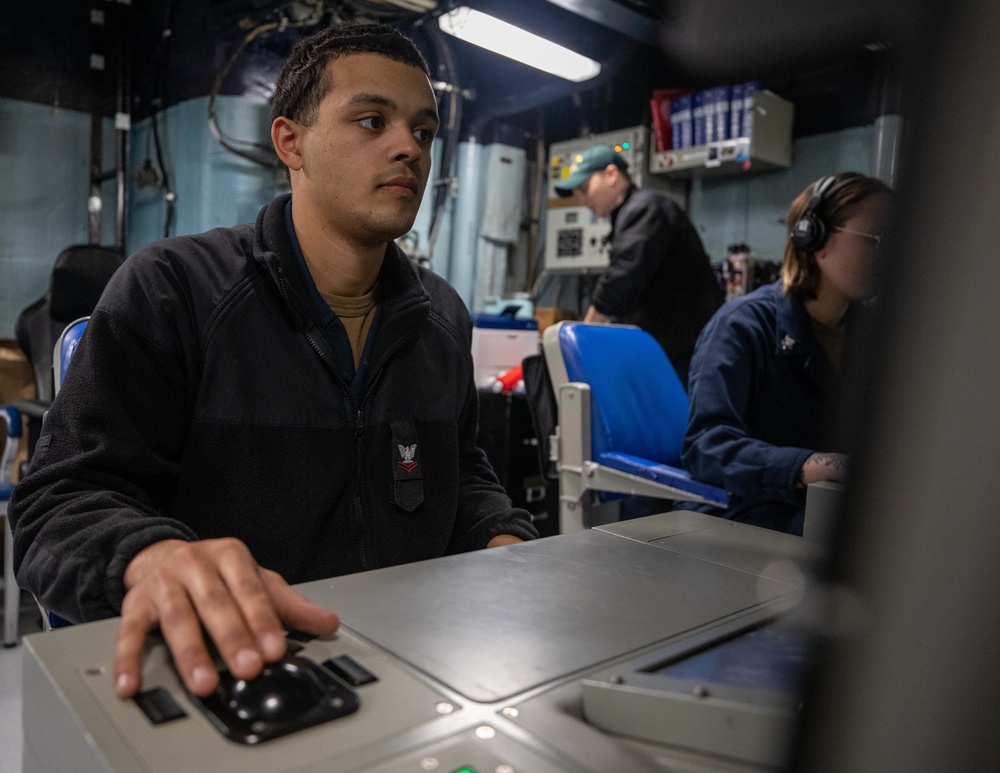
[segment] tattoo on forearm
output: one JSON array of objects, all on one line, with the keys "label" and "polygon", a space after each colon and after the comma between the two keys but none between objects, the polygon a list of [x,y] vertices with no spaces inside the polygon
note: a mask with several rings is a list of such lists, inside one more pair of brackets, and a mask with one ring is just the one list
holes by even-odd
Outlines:
[{"label": "tattoo on forearm", "polygon": [[830,453],[815,453],[810,457],[809,461],[813,462],[818,465],[824,465],[839,470],[847,470],[849,465],[849,458],[846,454]]}]

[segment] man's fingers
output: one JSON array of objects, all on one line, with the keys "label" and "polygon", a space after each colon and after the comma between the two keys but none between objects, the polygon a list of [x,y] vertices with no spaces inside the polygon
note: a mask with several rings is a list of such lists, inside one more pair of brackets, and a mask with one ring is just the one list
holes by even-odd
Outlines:
[{"label": "man's fingers", "polygon": [[[225,620],[228,626],[223,626],[223,615],[212,615],[220,624],[212,627],[206,623],[224,658],[234,674],[243,678],[251,678],[263,667],[263,663],[276,661],[285,654],[286,646],[283,627],[261,575],[261,570],[244,546],[239,544],[221,556],[218,565],[220,580],[225,586],[215,590],[231,605],[232,617],[227,614]],[[258,662],[253,673],[245,675],[243,671],[250,663],[251,652]],[[207,622],[209,606],[203,611],[199,603],[199,611]]]},{"label": "man's fingers", "polygon": [[282,577],[275,572],[261,569],[261,577],[268,591],[275,610],[282,621],[292,628],[320,636],[329,635],[335,632],[340,622],[338,616],[332,612],[315,604],[290,587]]},{"label": "man's fingers", "polygon": [[122,619],[117,633],[113,666],[113,675],[117,695],[122,698],[131,698],[141,687],[141,664],[146,637],[155,626],[155,617],[146,610],[135,610],[135,604],[130,604],[128,596],[123,607]]},{"label": "man's fingers", "polygon": [[[120,695],[129,696],[139,688],[143,644],[148,633],[158,626],[170,650],[177,670],[188,689],[199,695],[208,695],[218,685],[219,677],[202,633],[202,624],[216,645],[220,655],[236,678],[249,679],[259,674],[264,662],[256,637],[251,633],[230,588],[220,575],[220,565],[249,563],[254,574],[256,567],[243,544],[235,540],[217,540],[202,543],[179,543],[162,554],[156,566],[147,567],[140,580],[128,593],[123,604],[120,632],[121,671],[116,671],[116,687]],[[267,596],[261,587],[257,594]]]},{"label": "man's fingers", "polygon": [[234,538],[171,544],[159,548],[154,545],[145,555],[149,559],[132,573],[134,584],[126,594],[116,648],[114,677],[118,695],[126,699],[140,689],[143,648],[148,634],[159,626],[183,682],[193,694],[206,696],[218,686],[219,677],[203,636],[203,626],[232,674],[239,679],[251,679],[259,674],[265,663],[279,660],[286,652],[283,624],[318,635],[332,634],[340,624],[336,615],[315,605],[289,587],[278,574],[259,567],[244,544]]},{"label": "man's fingers", "polygon": [[212,658],[207,649],[202,633],[201,622],[190,600],[180,587],[175,586],[164,591],[158,600],[159,621],[162,634],[172,655],[177,670],[188,689],[197,695],[207,696],[217,687],[219,680]]},{"label": "man's fingers", "polygon": [[[120,698],[131,698],[141,687],[142,658],[147,636],[160,624],[177,669],[187,687],[196,694],[209,695],[218,683],[218,676],[205,646],[197,616],[184,594],[174,589],[165,593],[169,599],[151,597],[141,589],[127,593],[122,610],[122,617],[116,640],[113,670],[116,691]],[[164,610],[172,623],[163,626]]]}]

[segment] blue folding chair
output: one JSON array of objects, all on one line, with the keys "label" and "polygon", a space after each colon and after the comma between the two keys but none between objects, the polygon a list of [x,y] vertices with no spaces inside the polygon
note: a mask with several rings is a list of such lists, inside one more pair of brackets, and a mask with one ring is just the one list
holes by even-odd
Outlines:
[{"label": "blue folding chair", "polygon": [[[89,318],[85,316],[77,319],[70,323],[59,336],[54,347],[53,361],[54,396],[57,395],[64,381],[67,370],[73,355],[77,349]],[[71,622],[46,609],[39,603],[43,619],[43,628],[47,630],[70,626]]]},{"label": "blue folding chair", "polygon": [[680,467],[682,443],[688,420],[689,405],[686,393],[663,349],[650,334],[634,326],[561,322],[544,330],[543,347],[552,386],[557,396],[559,421],[551,447],[559,476],[561,533],[578,530],[617,519],[617,502],[607,495],[634,495],[728,506],[727,492],[694,479]]},{"label": "blue folding chair", "polygon": [[3,643],[5,647],[11,647],[17,644],[17,626],[19,611],[20,594],[13,570],[13,541],[7,515],[7,505],[14,488],[13,482],[13,469],[23,432],[23,425],[20,411],[12,406],[0,405],[0,419],[5,424],[4,443],[0,457],[0,512],[4,525],[4,596]]}]

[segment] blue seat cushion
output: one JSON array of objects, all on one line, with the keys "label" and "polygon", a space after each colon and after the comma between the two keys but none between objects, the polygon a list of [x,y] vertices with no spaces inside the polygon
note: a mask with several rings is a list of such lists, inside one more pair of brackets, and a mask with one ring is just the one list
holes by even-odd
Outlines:
[{"label": "blue seat cushion", "polygon": [[727,506],[729,501],[727,493],[721,489],[693,480],[687,472],[671,466],[623,453],[610,452],[598,455],[595,460],[603,466],[640,477],[644,479],[669,486],[703,498],[722,507]]}]

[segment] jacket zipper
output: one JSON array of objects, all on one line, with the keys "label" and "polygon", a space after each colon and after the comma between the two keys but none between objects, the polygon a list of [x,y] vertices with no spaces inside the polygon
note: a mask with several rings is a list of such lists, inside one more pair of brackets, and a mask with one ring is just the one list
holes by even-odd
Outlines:
[{"label": "jacket zipper", "polygon": [[385,368],[384,364],[376,373],[361,401],[361,405],[357,410],[355,418],[355,469],[354,492],[355,524],[361,550],[363,569],[372,568],[372,562],[369,556],[364,538],[365,529],[364,512],[361,499],[362,483],[362,443],[364,428],[364,407],[378,382]]},{"label": "jacket zipper", "polygon": [[[354,473],[354,521],[355,531],[358,537],[358,545],[360,557],[361,571],[371,568],[372,563],[368,554],[365,538],[364,517],[361,496],[361,469],[360,458],[364,424],[362,409],[358,408],[355,415],[355,450]],[[303,334],[321,360],[327,367],[343,391],[347,403],[353,411],[353,403],[348,385],[338,373],[308,330],[303,329]],[[283,273],[279,267],[278,272],[279,286],[283,297],[289,308],[293,308],[287,293]]]},{"label": "jacket zipper", "polygon": [[354,489],[354,512],[355,528],[358,538],[362,567],[363,571],[371,568],[371,562],[368,553],[365,539],[364,516],[361,497],[361,457],[364,422],[362,410],[359,408],[356,413],[355,428]]}]

